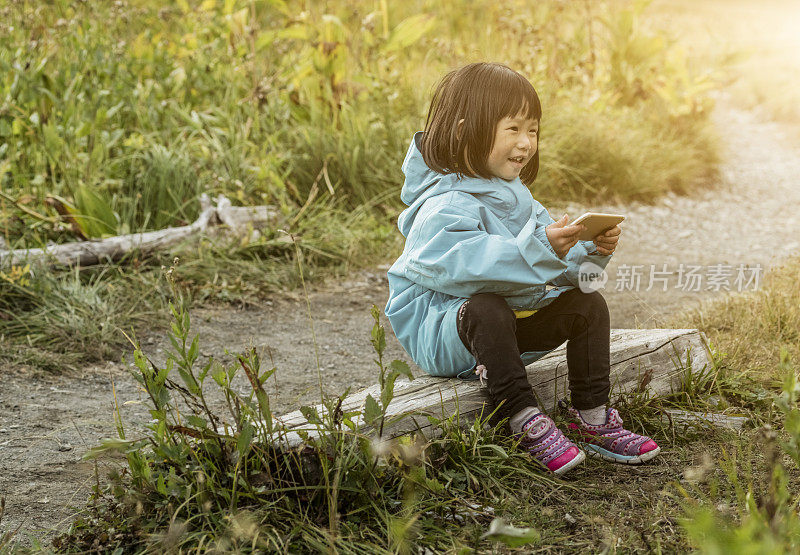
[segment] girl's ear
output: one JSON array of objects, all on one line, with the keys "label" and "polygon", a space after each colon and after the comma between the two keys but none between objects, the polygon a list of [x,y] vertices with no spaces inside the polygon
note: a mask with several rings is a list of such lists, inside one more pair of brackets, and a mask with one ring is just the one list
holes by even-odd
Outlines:
[{"label": "girl's ear", "polygon": [[464,118],[463,118],[458,121],[457,126],[456,137],[460,140],[463,127],[463,124],[465,120]]}]

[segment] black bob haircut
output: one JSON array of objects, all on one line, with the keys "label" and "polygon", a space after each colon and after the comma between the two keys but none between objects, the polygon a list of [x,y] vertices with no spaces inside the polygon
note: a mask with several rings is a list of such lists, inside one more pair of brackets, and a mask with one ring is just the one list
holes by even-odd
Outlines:
[{"label": "black bob haircut", "polygon": [[[512,117],[521,114],[530,119],[540,120],[542,111],[539,98],[534,88],[526,78],[504,65],[496,63],[473,63],[452,71],[441,80],[435,90],[427,117],[420,149],[427,166],[441,174],[454,173],[460,176],[492,178],[485,166],[493,145],[497,123],[505,117]],[[539,154],[538,149],[529,162],[521,169],[520,178],[527,186],[533,183],[539,171]],[[460,133],[458,130],[458,121],[465,120]]]}]

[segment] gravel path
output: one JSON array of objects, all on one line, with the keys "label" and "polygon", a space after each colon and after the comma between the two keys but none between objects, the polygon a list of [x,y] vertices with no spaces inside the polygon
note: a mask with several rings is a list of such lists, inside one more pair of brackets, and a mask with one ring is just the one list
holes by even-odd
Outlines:
[{"label": "gravel path", "polygon": [[[619,247],[608,269],[609,280],[603,292],[611,309],[612,327],[657,327],[666,316],[726,291],[705,290],[710,265],[766,267],[800,251],[800,155],[788,139],[790,131],[774,123],[760,123],[751,114],[731,108],[721,97],[714,118],[727,146],[719,186],[688,198],[668,194],[658,205],[593,206],[586,209],[627,214]],[[94,479],[94,464],[80,461],[81,454],[101,437],[113,436],[112,380],[126,421],[142,424],[147,417],[135,384],[119,362],[85,368],[81,375],[5,374],[0,397],[0,496],[6,497],[6,513],[0,524],[0,532],[20,528],[20,534],[40,535],[42,531],[66,526],[72,513],[71,506],[82,507]],[[201,354],[224,358],[225,348],[234,353],[252,345],[262,350],[267,363],[270,353],[278,370],[271,384],[278,410],[288,410],[319,398],[315,352],[304,298],[274,298],[261,308],[238,311],[227,308],[206,308],[193,311],[193,326],[201,337]],[[373,303],[382,308],[387,299],[386,266],[353,274],[348,280],[319,285],[311,292],[310,300],[323,379],[327,392],[336,393],[372,384],[376,370],[369,338],[372,323],[369,308]],[[679,264],[699,266],[704,279],[700,291],[686,291],[677,286]],[[646,292],[651,264],[666,272],[667,292],[662,284]],[[387,328],[387,359],[408,358]],[[155,332],[144,346],[158,360],[167,344]],[[634,282],[619,278],[636,265],[641,265],[641,291],[627,289]],[[586,210],[582,206],[550,207],[556,218],[566,210],[573,218]],[[113,461],[101,463],[100,476]],[[733,290],[735,274],[728,279]]]},{"label": "gravel path", "polygon": [[[659,327],[674,311],[698,305],[699,300],[726,293],[725,285],[718,277],[726,270],[733,273],[727,278],[729,291],[737,291],[737,269],[741,264],[746,278],[758,273],[759,266],[764,270],[787,257],[800,255],[800,145],[791,139],[796,130],[776,123],[759,123],[752,114],[731,107],[723,95],[714,113],[714,122],[726,147],[719,183],[713,190],[705,189],[690,197],[671,195],[659,199],[657,207],[637,204],[625,207],[612,205],[592,207],[594,211],[619,212],[627,216],[618,248],[608,268],[609,280],[604,291],[611,311],[613,327]],[[694,273],[703,277],[699,292],[691,284],[686,288],[678,286],[681,263],[686,272],[693,266],[700,266]],[[650,278],[652,264],[658,272],[666,269],[671,275],[661,274],[666,280],[667,292],[662,282],[656,281],[650,291],[646,291]],[[630,290],[634,266],[641,266],[641,290]],[[569,215],[583,213],[582,207],[568,207]]]}]

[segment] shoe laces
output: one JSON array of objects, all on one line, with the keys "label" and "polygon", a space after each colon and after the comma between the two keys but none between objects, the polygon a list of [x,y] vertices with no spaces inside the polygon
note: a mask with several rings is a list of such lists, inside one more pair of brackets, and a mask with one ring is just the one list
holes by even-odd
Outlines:
[{"label": "shoe laces", "polygon": [[639,448],[651,438],[634,433],[622,427],[623,421],[616,408],[608,408],[606,414],[606,421],[604,424],[594,425],[586,423],[580,415],[580,412],[573,408],[569,409],[580,423],[582,428],[594,437],[602,440],[610,450],[628,455],[632,451],[638,453]]}]

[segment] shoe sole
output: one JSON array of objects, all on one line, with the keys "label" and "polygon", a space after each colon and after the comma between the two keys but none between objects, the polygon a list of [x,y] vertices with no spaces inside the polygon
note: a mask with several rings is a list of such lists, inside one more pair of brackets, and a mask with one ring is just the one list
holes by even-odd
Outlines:
[{"label": "shoe sole", "polygon": [[[586,455],[584,451],[579,449],[577,455],[571,460],[567,463],[556,470],[550,472],[560,476],[573,468],[585,460]],[[544,466],[549,470],[551,469]]]},{"label": "shoe sole", "polygon": [[627,456],[614,453],[594,444],[582,443],[581,446],[586,449],[590,456],[601,458],[608,461],[623,464],[638,465],[653,459],[660,453],[660,447],[638,456]]}]

